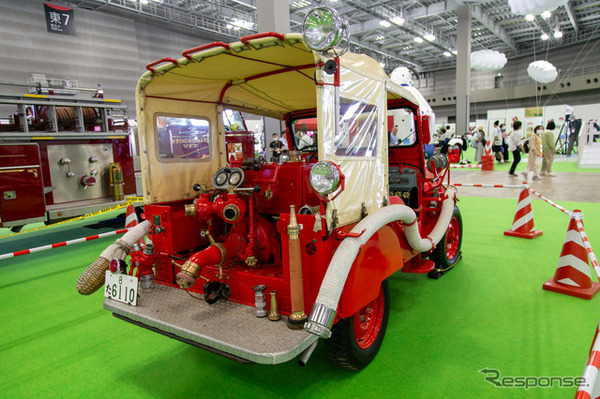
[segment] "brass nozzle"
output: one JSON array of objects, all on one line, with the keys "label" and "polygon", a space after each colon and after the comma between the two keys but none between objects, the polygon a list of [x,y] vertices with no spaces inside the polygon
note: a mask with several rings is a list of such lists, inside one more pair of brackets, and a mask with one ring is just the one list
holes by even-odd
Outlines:
[{"label": "brass nozzle", "polygon": [[300,226],[298,225],[295,210],[295,205],[290,205],[290,219],[289,223],[287,227],[287,233],[289,237],[290,240],[298,240],[299,238]]},{"label": "brass nozzle", "polygon": [[177,273],[176,280],[177,284],[182,288],[186,289],[190,287],[195,284],[195,282],[198,277],[200,270],[200,266],[196,263],[189,260],[181,267],[181,272]]},{"label": "brass nozzle", "polygon": [[281,319],[281,315],[278,310],[277,300],[276,295],[276,291],[270,291],[271,300],[270,305],[270,310],[268,314],[268,319],[272,321],[277,321]]}]

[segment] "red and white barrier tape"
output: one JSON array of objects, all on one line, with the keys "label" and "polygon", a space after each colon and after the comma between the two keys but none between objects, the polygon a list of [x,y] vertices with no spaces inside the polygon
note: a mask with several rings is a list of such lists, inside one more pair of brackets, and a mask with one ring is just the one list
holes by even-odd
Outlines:
[{"label": "red and white barrier tape", "polygon": [[521,188],[524,186],[520,185],[515,185],[493,184],[483,184],[461,183],[452,183],[453,186],[460,187],[467,187],[488,188]]},{"label": "red and white barrier tape", "polygon": [[595,387],[600,366],[600,341],[597,339],[600,328],[600,323],[597,327],[596,332],[588,358],[587,362],[582,375],[582,379],[576,394],[575,399],[590,399]]},{"label": "red and white barrier tape", "polygon": [[569,217],[572,213],[572,212],[559,205],[555,203],[549,199],[538,193],[534,190],[526,183],[524,181],[523,186],[527,188],[530,192],[549,204],[558,209],[564,213],[569,215]]},{"label": "red and white barrier tape", "polygon": [[75,239],[63,242],[47,245],[42,246],[20,251],[0,255],[0,260],[14,257],[47,250],[59,247],[66,246],[89,241],[113,235],[121,234],[126,232],[130,229],[126,228],[124,229],[102,233],[100,234],[82,238]]},{"label": "red and white barrier tape", "polygon": [[585,248],[588,255],[588,258],[592,264],[597,275],[600,281],[600,265],[594,253],[588,238],[584,230],[582,220],[581,221],[582,216],[582,212],[574,212],[574,218],[576,222],[578,230],[582,238],[583,244]]},{"label": "red and white barrier tape", "polygon": [[459,169],[464,168],[481,168],[481,164],[477,165],[466,164],[450,164],[450,168],[455,168]]}]

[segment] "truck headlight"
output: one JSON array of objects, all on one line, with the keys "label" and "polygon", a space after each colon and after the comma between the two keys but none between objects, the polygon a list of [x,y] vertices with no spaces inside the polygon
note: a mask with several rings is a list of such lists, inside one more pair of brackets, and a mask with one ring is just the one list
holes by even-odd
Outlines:
[{"label": "truck headlight", "polygon": [[303,23],[303,37],[307,45],[313,50],[321,52],[331,49],[339,43],[344,37],[344,33],[347,32],[347,26],[334,9],[327,7],[317,7],[310,11],[305,17]]},{"label": "truck headlight", "polygon": [[310,175],[310,182],[313,189],[320,195],[325,195],[334,192],[339,187],[340,181],[340,172],[337,166],[330,162],[326,161],[319,161],[311,168]]}]

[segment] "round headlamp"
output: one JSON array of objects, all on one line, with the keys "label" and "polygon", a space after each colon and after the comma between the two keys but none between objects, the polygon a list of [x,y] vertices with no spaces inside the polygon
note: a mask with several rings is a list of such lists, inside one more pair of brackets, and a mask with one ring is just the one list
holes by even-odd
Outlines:
[{"label": "round headlamp", "polygon": [[319,161],[311,168],[310,175],[310,182],[313,189],[322,196],[333,192],[339,187],[340,181],[340,173],[338,168],[330,162],[324,161]]},{"label": "round headlamp", "polygon": [[344,38],[344,32],[348,30],[346,25],[335,10],[328,7],[318,7],[311,10],[305,17],[303,23],[303,36],[304,40],[309,47],[316,51],[323,52],[333,48]]}]

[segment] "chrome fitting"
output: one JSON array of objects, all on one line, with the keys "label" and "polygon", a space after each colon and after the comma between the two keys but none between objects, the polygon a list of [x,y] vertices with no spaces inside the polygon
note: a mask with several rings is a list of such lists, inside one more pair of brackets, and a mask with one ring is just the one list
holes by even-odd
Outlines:
[{"label": "chrome fitting", "polygon": [[313,334],[323,338],[329,338],[331,335],[331,329],[337,313],[336,311],[325,306],[319,303],[315,303],[308,319],[304,326],[305,330]]}]

